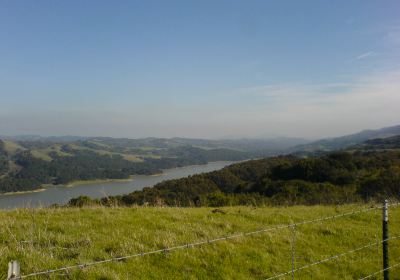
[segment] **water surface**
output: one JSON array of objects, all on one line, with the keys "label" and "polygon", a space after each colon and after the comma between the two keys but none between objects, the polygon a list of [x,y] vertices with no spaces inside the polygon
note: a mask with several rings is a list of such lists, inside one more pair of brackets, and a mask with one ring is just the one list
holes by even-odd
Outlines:
[{"label": "water surface", "polygon": [[164,170],[163,174],[150,176],[146,175],[135,175],[131,181],[117,182],[111,182],[75,185],[74,187],[58,186],[49,187],[45,191],[28,193],[4,195],[0,195],[0,208],[34,207],[47,206],[57,203],[58,204],[65,204],[72,198],[84,195],[94,198],[100,198],[109,195],[117,195],[129,193],[136,190],[140,190],[146,187],[150,187],[164,180],[180,178],[195,174],[217,170],[233,163],[234,162],[223,161],[218,162],[213,162],[203,165],[196,165]]}]

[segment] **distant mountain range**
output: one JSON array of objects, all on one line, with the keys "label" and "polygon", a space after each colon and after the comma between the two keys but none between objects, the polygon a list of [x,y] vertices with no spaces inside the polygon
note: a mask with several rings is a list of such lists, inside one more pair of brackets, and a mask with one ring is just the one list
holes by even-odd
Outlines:
[{"label": "distant mountain range", "polygon": [[80,137],[74,136],[52,137],[44,137],[32,135],[23,136],[5,137],[0,138],[0,192],[26,191],[39,188],[44,185],[55,184],[65,184],[78,180],[117,179],[124,179],[134,174],[151,174],[160,173],[163,169],[198,164],[203,164],[213,161],[237,161],[265,157],[278,154],[295,145],[306,141],[299,139],[278,139],[256,140],[249,139],[233,140],[214,140],[175,138],[148,138],[136,139],[101,137]]},{"label": "distant mountain range", "polygon": [[327,152],[347,148],[364,142],[371,139],[384,138],[400,135],[400,125],[395,126],[387,127],[375,130],[364,130],[358,133],[348,135],[334,138],[323,139],[309,143],[301,145],[296,146],[291,148],[287,151],[288,153],[295,152],[299,153],[302,152],[307,152],[311,153],[320,152]]},{"label": "distant mountain range", "polygon": [[88,138],[90,137],[76,136],[72,136],[68,135],[62,136],[48,136],[46,137],[38,135],[22,135],[8,136],[0,135],[0,139],[6,140],[17,141],[36,141],[57,142],[70,142],[89,139]]},{"label": "distant mountain range", "polygon": [[384,138],[400,135],[400,125],[373,130],[364,130],[360,132],[348,135],[338,137],[321,139],[316,141],[312,141],[301,138],[289,137],[282,137],[259,139],[244,138],[238,139],[222,139],[218,140],[185,138],[180,137],[170,138],[159,138],[153,137],[133,139],[125,138],[99,137],[86,137],[69,135],[63,136],[53,136],[45,137],[37,135],[0,136],[0,139],[24,143],[33,142],[48,143],[49,146],[57,143],[61,144],[78,142],[82,143],[86,142],[91,143],[102,142],[112,147],[136,148],[147,147],[158,149],[174,148],[182,146],[190,146],[205,149],[213,149],[220,148],[252,153],[257,156],[269,156],[284,153],[292,153],[307,152],[312,153],[316,152],[321,153],[350,147],[364,142],[371,139]]},{"label": "distant mountain range", "polygon": [[178,137],[172,138],[160,138],[152,137],[132,139],[128,138],[99,137],[63,136],[51,136],[45,137],[37,135],[0,136],[0,139],[5,140],[28,144],[36,142],[42,145],[46,143],[49,145],[59,144],[82,143],[87,142],[91,143],[96,142],[102,142],[115,147],[134,148],[146,147],[159,148],[163,149],[168,148],[175,148],[181,146],[191,146],[206,149],[214,149],[219,148],[230,149],[245,152],[257,153],[259,155],[268,156],[274,154],[278,154],[283,152],[290,148],[307,143],[310,141],[302,138],[278,137],[274,138],[258,139],[243,138],[239,139],[222,139],[218,140],[187,138]]},{"label": "distant mountain range", "polygon": [[380,138],[368,140],[360,144],[351,147],[348,149],[363,150],[387,150],[400,149],[400,135],[384,138]]},{"label": "distant mountain range", "polygon": [[[117,197],[108,197],[101,200],[93,200],[87,197],[80,197],[72,200],[68,203],[73,206],[92,205],[98,204],[105,205],[139,205],[202,206],[215,207],[240,204],[251,205],[277,204],[281,205],[304,204],[330,204],[353,203],[362,201],[381,200],[389,197],[399,199],[400,169],[400,125],[376,130],[367,130],[354,134],[341,137],[320,140],[315,142],[290,148],[286,152],[292,149],[296,152],[291,154],[246,161],[226,167],[221,170],[196,175],[185,178],[164,181],[151,188],[147,188]],[[199,147],[210,143],[206,140],[190,140]],[[187,139],[176,139],[173,141],[188,144]]]},{"label": "distant mountain range", "polygon": [[399,190],[400,180],[400,135],[390,137],[373,139],[347,149],[326,153],[322,155],[303,158],[291,155],[272,157],[246,161],[228,166],[220,170],[179,179],[164,181],[151,188],[147,188],[117,197],[108,197],[99,201],[84,197],[71,200],[70,205],[76,206],[101,204],[110,206],[121,205],[127,206],[138,205],[200,206],[217,207],[231,205],[259,205],[272,204],[283,205],[304,204],[308,205],[319,204],[335,204],[380,201],[389,198],[397,200],[400,198]]},{"label": "distant mountain range", "polygon": [[400,125],[376,130],[366,130],[355,134],[329,139],[324,139],[309,143],[305,139],[294,138],[210,140],[204,139],[172,138],[148,138],[136,139],[101,137],[81,137],[77,136],[45,137],[32,135],[0,137],[0,192],[24,191],[36,189],[49,184],[64,184],[78,180],[111,179],[120,179],[127,178],[133,174],[153,174],[159,172],[163,169],[195,164],[204,164],[211,161],[237,161],[255,158],[262,158],[285,154],[291,154],[303,156],[315,155],[335,150],[350,149],[366,150],[389,149],[395,149],[399,148],[400,130]]},{"label": "distant mountain range", "polygon": [[150,147],[156,149],[176,148],[182,146],[190,146],[205,149],[214,149],[221,148],[256,154],[258,156],[266,156],[299,152],[327,152],[335,150],[344,149],[364,142],[371,139],[384,138],[400,135],[400,125],[373,130],[364,130],[360,132],[348,135],[338,137],[321,139],[316,141],[311,141],[303,138],[287,137],[282,137],[253,139],[249,138],[212,140],[208,139],[182,138],[183,137],[167,138],[160,138],[152,137],[132,139],[126,138],[100,137],[86,137],[70,135],[62,136],[53,136],[45,137],[37,135],[0,136],[0,139],[23,143],[36,142],[49,145],[75,143],[103,143],[112,148],[135,148]]}]

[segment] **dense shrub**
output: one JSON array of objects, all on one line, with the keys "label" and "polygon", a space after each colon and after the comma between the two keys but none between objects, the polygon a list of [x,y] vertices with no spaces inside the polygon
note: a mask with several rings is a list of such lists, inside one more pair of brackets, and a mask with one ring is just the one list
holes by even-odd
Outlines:
[{"label": "dense shrub", "polygon": [[383,152],[337,152],[319,157],[303,159],[291,156],[284,156],[250,161],[232,165],[221,170],[192,176],[182,179],[165,181],[156,185],[152,188],[148,188],[125,195],[112,198],[124,205],[160,205],[183,206],[209,206],[236,205],[279,204],[289,205],[298,204],[335,204],[356,202],[389,197],[400,199],[400,151],[385,151]]}]

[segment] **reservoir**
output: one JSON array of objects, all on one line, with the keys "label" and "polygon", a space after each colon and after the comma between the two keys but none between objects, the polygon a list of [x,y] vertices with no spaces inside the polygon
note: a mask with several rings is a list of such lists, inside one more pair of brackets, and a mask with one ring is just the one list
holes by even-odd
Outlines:
[{"label": "reservoir", "polygon": [[182,178],[191,175],[218,170],[235,162],[223,161],[213,162],[203,165],[196,165],[163,170],[163,174],[155,175],[135,175],[132,180],[120,182],[110,182],[75,185],[73,187],[61,186],[51,186],[40,192],[34,192],[15,194],[0,195],[0,208],[4,209],[7,208],[34,207],[48,206],[56,203],[61,205],[65,204],[72,198],[84,195],[93,198],[99,198],[109,196],[125,194],[148,187],[152,187],[156,184],[165,180]]}]

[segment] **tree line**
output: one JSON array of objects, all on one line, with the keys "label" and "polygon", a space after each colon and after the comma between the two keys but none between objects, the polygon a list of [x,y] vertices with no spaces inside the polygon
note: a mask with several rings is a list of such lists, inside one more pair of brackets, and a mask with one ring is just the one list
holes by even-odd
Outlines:
[{"label": "tree line", "polygon": [[356,151],[354,152],[335,152],[318,157],[300,158],[293,156],[282,156],[238,163],[213,172],[190,176],[186,178],[164,181],[151,188],[147,187],[140,191],[136,191],[126,195],[110,197],[99,200],[92,200],[86,197],[77,198],[70,201],[70,205],[79,206],[83,204],[120,205],[128,206],[135,205],[200,206],[249,205],[259,205],[330,204],[350,203],[374,200],[380,200],[388,197],[400,199],[400,151]]},{"label": "tree line", "polygon": [[[241,160],[247,158],[247,154],[242,152],[223,149],[216,149],[208,150],[187,146],[178,147],[174,149],[171,155],[160,158],[146,158],[141,162],[134,162],[126,160],[119,154],[102,155],[90,150],[75,150],[68,148],[68,144],[62,147],[62,151],[72,156],[61,156],[54,152],[48,153],[51,157],[52,161],[47,161],[34,157],[30,150],[20,151],[10,157],[4,149],[4,144],[0,139],[0,192],[10,192],[35,190],[46,184],[66,184],[73,181],[80,180],[109,179],[125,179],[132,175],[136,174],[149,175],[159,173],[164,169],[179,167],[196,164],[205,164],[210,161],[219,160]],[[16,171],[9,170],[9,160],[12,160],[18,168]]]},{"label": "tree line", "polygon": [[8,161],[7,154],[4,148],[4,144],[3,141],[0,141],[0,176],[4,175],[8,170],[9,169],[9,165]]}]

